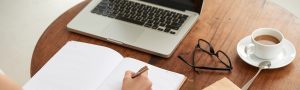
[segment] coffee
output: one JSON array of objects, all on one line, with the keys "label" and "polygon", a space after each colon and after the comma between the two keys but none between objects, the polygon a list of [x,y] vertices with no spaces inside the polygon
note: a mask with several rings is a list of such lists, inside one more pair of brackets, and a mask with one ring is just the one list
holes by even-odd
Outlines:
[{"label": "coffee", "polygon": [[269,35],[261,35],[256,37],[255,36],[255,41],[257,41],[259,43],[266,45],[272,45],[280,43],[280,42],[276,37]]}]

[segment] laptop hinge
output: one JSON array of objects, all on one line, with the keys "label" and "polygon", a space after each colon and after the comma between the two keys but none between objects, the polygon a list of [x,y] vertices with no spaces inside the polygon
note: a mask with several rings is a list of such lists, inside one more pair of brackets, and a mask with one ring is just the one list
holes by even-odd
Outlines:
[{"label": "laptop hinge", "polygon": [[121,42],[113,39],[107,38],[108,41],[121,45],[124,43]]}]

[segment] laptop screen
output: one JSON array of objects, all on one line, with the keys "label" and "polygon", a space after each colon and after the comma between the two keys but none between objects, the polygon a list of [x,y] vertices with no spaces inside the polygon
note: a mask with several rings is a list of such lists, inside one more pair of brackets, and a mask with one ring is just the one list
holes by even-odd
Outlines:
[{"label": "laptop screen", "polygon": [[175,9],[184,11],[187,10],[196,12],[200,13],[202,7],[203,1],[204,0],[140,0],[142,1],[156,4],[167,7]]}]

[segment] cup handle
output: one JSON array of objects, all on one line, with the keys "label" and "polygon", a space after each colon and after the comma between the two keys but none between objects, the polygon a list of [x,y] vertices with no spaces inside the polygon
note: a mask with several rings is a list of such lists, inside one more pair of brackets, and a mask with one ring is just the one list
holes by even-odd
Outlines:
[{"label": "cup handle", "polygon": [[248,44],[245,48],[245,53],[248,55],[250,55],[255,53],[254,45],[255,47],[255,45],[251,43],[252,44]]}]

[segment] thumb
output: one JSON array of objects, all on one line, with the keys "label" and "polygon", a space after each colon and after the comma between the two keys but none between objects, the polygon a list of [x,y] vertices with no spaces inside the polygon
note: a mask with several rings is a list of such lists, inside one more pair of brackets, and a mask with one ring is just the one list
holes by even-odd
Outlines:
[{"label": "thumb", "polygon": [[135,72],[130,71],[126,71],[125,73],[124,80],[126,78],[131,79],[134,73]]},{"label": "thumb", "polygon": [[140,75],[148,77],[148,70],[144,72]]}]

